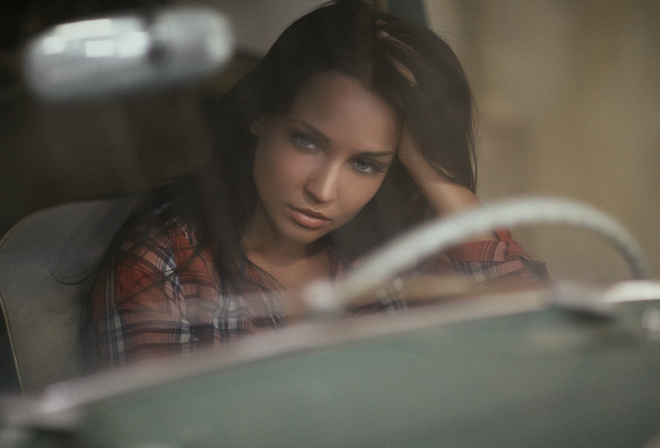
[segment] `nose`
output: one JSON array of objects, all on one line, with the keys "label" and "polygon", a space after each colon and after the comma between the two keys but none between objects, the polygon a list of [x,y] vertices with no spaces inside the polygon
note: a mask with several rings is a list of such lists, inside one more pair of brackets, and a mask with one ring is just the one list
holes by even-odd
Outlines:
[{"label": "nose", "polygon": [[321,166],[310,174],[305,184],[305,192],[315,203],[326,203],[330,202],[336,198],[338,190],[341,167],[337,164],[327,163]]}]

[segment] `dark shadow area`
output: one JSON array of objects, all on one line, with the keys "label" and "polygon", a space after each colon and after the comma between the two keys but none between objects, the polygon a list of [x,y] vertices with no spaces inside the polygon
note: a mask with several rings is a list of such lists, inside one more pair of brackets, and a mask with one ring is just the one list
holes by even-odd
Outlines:
[{"label": "dark shadow area", "polygon": [[[20,53],[23,43],[32,35],[54,24],[110,11],[143,8],[146,2],[104,0],[100,2],[73,1],[68,3],[33,0],[14,6],[3,4],[0,11],[0,238],[24,217],[36,211],[55,205],[84,200],[131,195],[147,191],[191,170],[198,163],[208,131],[204,107],[255,65],[258,57],[239,53],[224,70],[207,81],[163,92],[100,103],[53,105],[41,103],[30,95],[21,79],[20,66]],[[0,392],[19,390],[5,322],[0,319]],[[153,8],[167,1],[147,2]]]},{"label": "dark shadow area", "polygon": [[14,366],[12,354],[4,320],[5,319],[0,319],[0,393],[18,393],[20,389]]}]

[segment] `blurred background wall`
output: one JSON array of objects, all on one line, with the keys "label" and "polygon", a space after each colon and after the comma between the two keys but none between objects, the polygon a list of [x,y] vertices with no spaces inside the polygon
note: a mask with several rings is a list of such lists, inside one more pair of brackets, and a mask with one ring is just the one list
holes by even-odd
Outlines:
[{"label": "blurred background wall", "polygon": [[[480,196],[484,201],[529,194],[552,195],[586,202],[615,217],[635,234],[647,251],[657,275],[660,264],[660,206],[660,65],[660,1],[604,0],[475,0],[468,2],[457,0],[425,0],[429,25],[452,43],[462,59],[472,83],[479,112]],[[603,283],[626,278],[627,270],[609,246],[585,233],[560,229],[541,228],[515,233],[527,249],[547,260],[553,275]]]},{"label": "blurred background wall", "polygon": [[[660,265],[659,208],[655,205],[660,195],[660,70],[660,0],[391,0],[378,3],[415,20],[424,20],[456,49],[471,79],[478,111],[477,124],[481,198],[484,202],[531,194],[552,195],[586,202],[614,216],[632,231],[645,247],[657,273]],[[20,43],[32,33],[57,22],[133,6],[139,1],[121,0],[32,0],[24,2],[1,2],[0,11],[0,235],[27,213],[53,204],[144,191],[188,169],[192,155],[203,146],[206,129],[201,105],[204,98],[219,94],[242,73],[251,68],[277,35],[296,17],[323,1],[319,0],[204,0],[227,12],[234,21],[239,47],[234,62],[222,73],[204,85],[114,103],[69,107],[54,107],[38,103],[26,93],[18,73]],[[609,245],[586,233],[563,228],[513,229],[528,250],[546,260],[553,276],[600,283],[628,278],[628,269]]]}]

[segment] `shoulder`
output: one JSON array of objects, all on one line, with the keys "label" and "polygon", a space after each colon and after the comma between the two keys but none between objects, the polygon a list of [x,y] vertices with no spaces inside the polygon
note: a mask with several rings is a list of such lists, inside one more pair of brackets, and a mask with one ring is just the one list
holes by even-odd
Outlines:
[{"label": "shoulder", "polygon": [[150,277],[155,280],[174,272],[182,259],[190,257],[195,251],[196,243],[192,226],[177,216],[168,216],[161,210],[156,210],[128,221],[125,227],[117,236],[107,260],[107,272],[111,275],[116,275],[121,277],[132,276],[141,276]]},{"label": "shoulder", "polygon": [[159,209],[154,210],[135,219],[127,224],[127,226],[119,236],[118,253],[123,254],[134,252],[153,251],[162,248],[172,248],[175,246],[180,246],[182,241],[187,241],[187,245],[191,246],[195,244],[195,233],[192,225],[184,220],[180,217],[169,214],[166,206]]}]

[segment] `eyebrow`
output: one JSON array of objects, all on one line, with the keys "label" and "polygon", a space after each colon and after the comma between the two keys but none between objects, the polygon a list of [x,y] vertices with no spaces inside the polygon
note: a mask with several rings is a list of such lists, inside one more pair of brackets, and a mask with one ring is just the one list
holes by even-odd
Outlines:
[{"label": "eyebrow", "polygon": [[[325,134],[311,124],[298,120],[292,120],[294,123],[303,127],[315,137],[325,143],[329,142],[330,140]],[[371,157],[376,158],[389,157],[393,157],[396,152],[386,151],[378,152],[380,151],[363,151],[356,155],[359,157]]]}]

